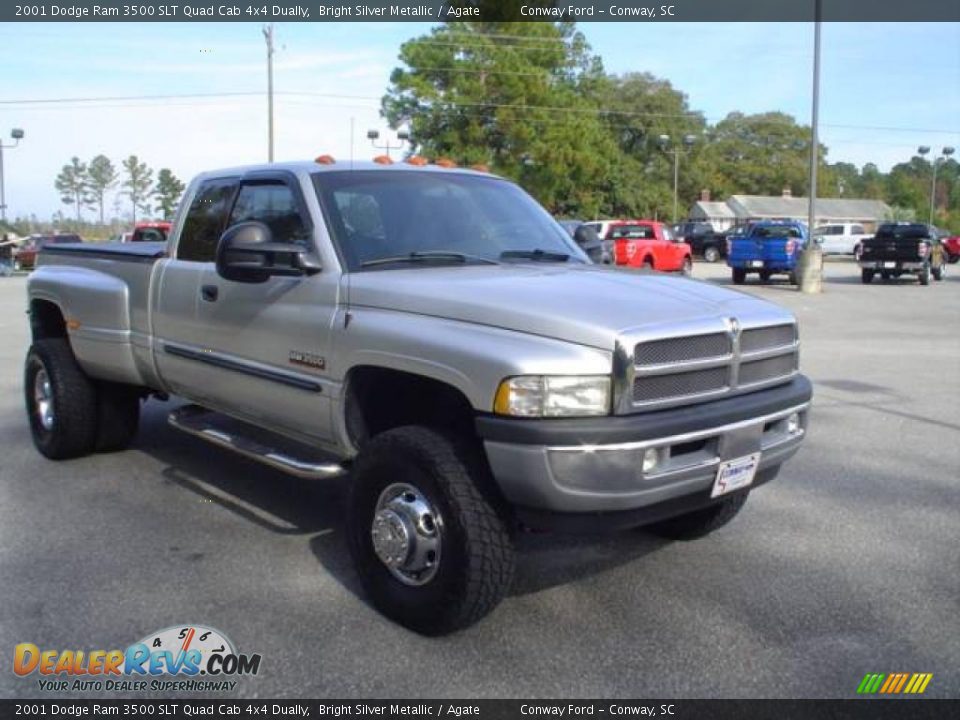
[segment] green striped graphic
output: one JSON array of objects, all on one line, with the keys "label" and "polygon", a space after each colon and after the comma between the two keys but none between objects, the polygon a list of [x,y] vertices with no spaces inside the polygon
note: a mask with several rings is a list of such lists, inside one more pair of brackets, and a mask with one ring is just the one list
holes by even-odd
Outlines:
[{"label": "green striped graphic", "polygon": [[886,676],[886,674],[867,673],[864,677],[857,689],[857,694],[872,694],[877,692]]}]

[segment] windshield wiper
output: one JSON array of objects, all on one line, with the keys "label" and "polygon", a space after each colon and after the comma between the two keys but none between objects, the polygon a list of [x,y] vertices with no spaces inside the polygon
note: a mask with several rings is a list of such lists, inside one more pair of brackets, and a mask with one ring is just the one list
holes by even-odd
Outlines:
[{"label": "windshield wiper", "polygon": [[565,262],[570,259],[570,255],[566,253],[547,251],[538,248],[533,250],[511,250],[505,251],[500,254],[500,259],[509,259],[513,258],[520,259],[528,259],[536,261],[549,262]]},{"label": "windshield wiper", "polygon": [[374,259],[362,262],[360,267],[367,267],[397,263],[415,263],[437,261],[447,261],[464,263],[471,262],[480,262],[486,264],[500,264],[495,260],[480,256],[448,251],[416,251],[403,255],[391,256]]}]

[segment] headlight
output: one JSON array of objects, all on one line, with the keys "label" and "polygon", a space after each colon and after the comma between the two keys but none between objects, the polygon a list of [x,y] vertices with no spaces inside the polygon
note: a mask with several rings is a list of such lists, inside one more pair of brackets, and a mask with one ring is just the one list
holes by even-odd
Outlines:
[{"label": "headlight", "polygon": [[520,376],[506,379],[501,382],[495,397],[494,410],[497,414],[525,417],[568,417],[606,415],[610,410],[611,381],[609,376]]}]

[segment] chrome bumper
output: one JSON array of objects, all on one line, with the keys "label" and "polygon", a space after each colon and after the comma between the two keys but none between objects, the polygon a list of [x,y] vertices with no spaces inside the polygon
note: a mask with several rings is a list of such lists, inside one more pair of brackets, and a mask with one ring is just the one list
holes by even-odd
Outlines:
[{"label": "chrome bumper", "polygon": [[[508,501],[521,506],[557,512],[576,513],[611,512],[640,508],[709,489],[714,481],[720,462],[761,452],[759,471],[774,467],[792,457],[805,437],[810,403],[804,403],[763,416],[690,432],[635,442],[555,446],[523,444],[486,440],[484,444],[493,474]],[[650,448],[657,451],[659,462],[654,471],[643,473],[643,457]],[[795,413],[799,418],[799,426],[791,433],[788,428],[788,418]]]}]

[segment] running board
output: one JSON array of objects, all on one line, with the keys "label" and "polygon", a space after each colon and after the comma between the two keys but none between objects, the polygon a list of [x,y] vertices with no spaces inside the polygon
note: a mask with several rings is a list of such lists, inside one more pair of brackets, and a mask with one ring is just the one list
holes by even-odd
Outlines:
[{"label": "running board", "polygon": [[225,448],[278,470],[300,478],[311,479],[325,479],[337,477],[346,473],[347,469],[341,464],[336,462],[320,462],[298,458],[289,453],[265,445],[233,429],[228,431],[223,424],[217,425],[217,419],[226,420],[231,424],[238,424],[237,422],[197,405],[186,405],[171,412],[168,417],[169,424],[175,428],[204,440],[214,445]]}]

